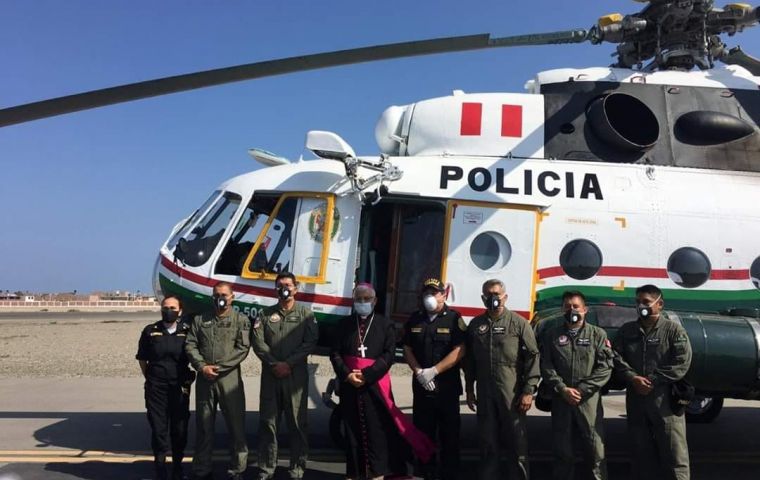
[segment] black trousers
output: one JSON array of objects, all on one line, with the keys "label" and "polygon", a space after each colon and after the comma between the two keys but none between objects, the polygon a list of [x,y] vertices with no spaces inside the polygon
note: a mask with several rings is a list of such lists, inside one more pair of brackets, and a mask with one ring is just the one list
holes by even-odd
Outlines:
[{"label": "black trousers", "polygon": [[184,456],[184,450],[187,444],[189,412],[189,389],[187,394],[183,393],[181,385],[169,383],[148,379],[145,384],[145,400],[148,420],[152,430],[151,445],[155,459],[163,458],[170,449],[169,439],[171,439],[171,446],[172,460],[174,464],[181,463]]},{"label": "black trousers", "polygon": [[459,396],[455,394],[423,394],[415,392],[413,400],[413,421],[416,427],[428,435],[439,446],[440,470],[435,457],[427,464],[422,466],[424,476],[432,476],[446,480],[458,478],[460,465],[460,413]]}]

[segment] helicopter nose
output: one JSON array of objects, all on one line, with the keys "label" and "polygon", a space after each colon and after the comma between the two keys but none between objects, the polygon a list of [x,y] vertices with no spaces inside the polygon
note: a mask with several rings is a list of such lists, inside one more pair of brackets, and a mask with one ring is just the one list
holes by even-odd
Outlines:
[{"label": "helicopter nose", "polygon": [[159,276],[160,260],[160,255],[158,255],[154,265],[152,276],[152,285],[154,294],[157,299],[161,300],[164,296],[161,288]]}]

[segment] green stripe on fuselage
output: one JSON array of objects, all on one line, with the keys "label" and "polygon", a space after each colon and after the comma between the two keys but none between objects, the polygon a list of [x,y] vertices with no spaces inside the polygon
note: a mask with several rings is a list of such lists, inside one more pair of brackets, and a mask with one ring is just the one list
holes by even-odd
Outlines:
[{"label": "green stripe on fuselage", "polygon": [[[760,308],[760,290],[755,289],[747,290],[705,290],[683,289],[662,289],[667,310],[683,310],[707,312],[719,312],[734,308]],[[619,290],[615,290],[611,287],[572,285],[568,285],[560,287],[552,287],[538,290],[535,311],[553,307],[561,306],[561,297],[563,292],[569,290],[579,290],[586,296],[589,303],[597,303],[612,302],[618,305],[629,306],[635,305],[635,293],[636,287],[630,287]]]}]

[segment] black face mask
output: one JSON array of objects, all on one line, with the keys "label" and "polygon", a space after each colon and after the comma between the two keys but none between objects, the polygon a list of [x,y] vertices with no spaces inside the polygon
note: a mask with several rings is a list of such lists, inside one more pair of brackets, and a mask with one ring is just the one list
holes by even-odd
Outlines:
[{"label": "black face mask", "polygon": [[649,317],[652,312],[652,311],[651,307],[643,305],[638,305],[637,308],[637,313],[640,318],[645,319]]},{"label": "black face mask", "polygon": [[582,320],[582,316],[581,312],[577,310],[572,309],[567,311],[566,311],[564,316],[566,321],[571,324],[576,324]]},{"label": "black face mask", "polygon": [[490,294],[487,296],[483,296],[483,302],[485,306],[489,312],[494,312],[498,310],[501,305],[501,300],[499,294]]},{"label": "black face mask", "polygon": [[165,308],[161,308],[161,315],[162,321],[168,324],[174,323],[178,319],[179,315],[178,311],[167,308],[163,307]]},{"label": "black face mask", "polygon": [[282,286],[276,288],[277,295],[280,300],[285,300],[289,299],[292,295],[291,291],[286,287]]},{"label": "black face mask", "polygon": [[228,302],[227,298],[223,296],[215,295],[214,297],[213,295],[214,305],[215,309],[219,312],[223,311],[227,308],[228,304]]}]

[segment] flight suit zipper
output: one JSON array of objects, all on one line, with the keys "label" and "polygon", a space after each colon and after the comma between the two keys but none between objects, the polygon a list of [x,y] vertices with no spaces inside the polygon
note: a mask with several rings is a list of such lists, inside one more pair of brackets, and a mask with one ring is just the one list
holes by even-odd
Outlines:
[{"label": "flight suit zipper", "polygon": [[570,364],[571,372],[571,378],[572,388],[575,388],[576,384],[575,371],[576,353],[576,343],[579,338],[573,338],[571,350],[571,366]]}]

